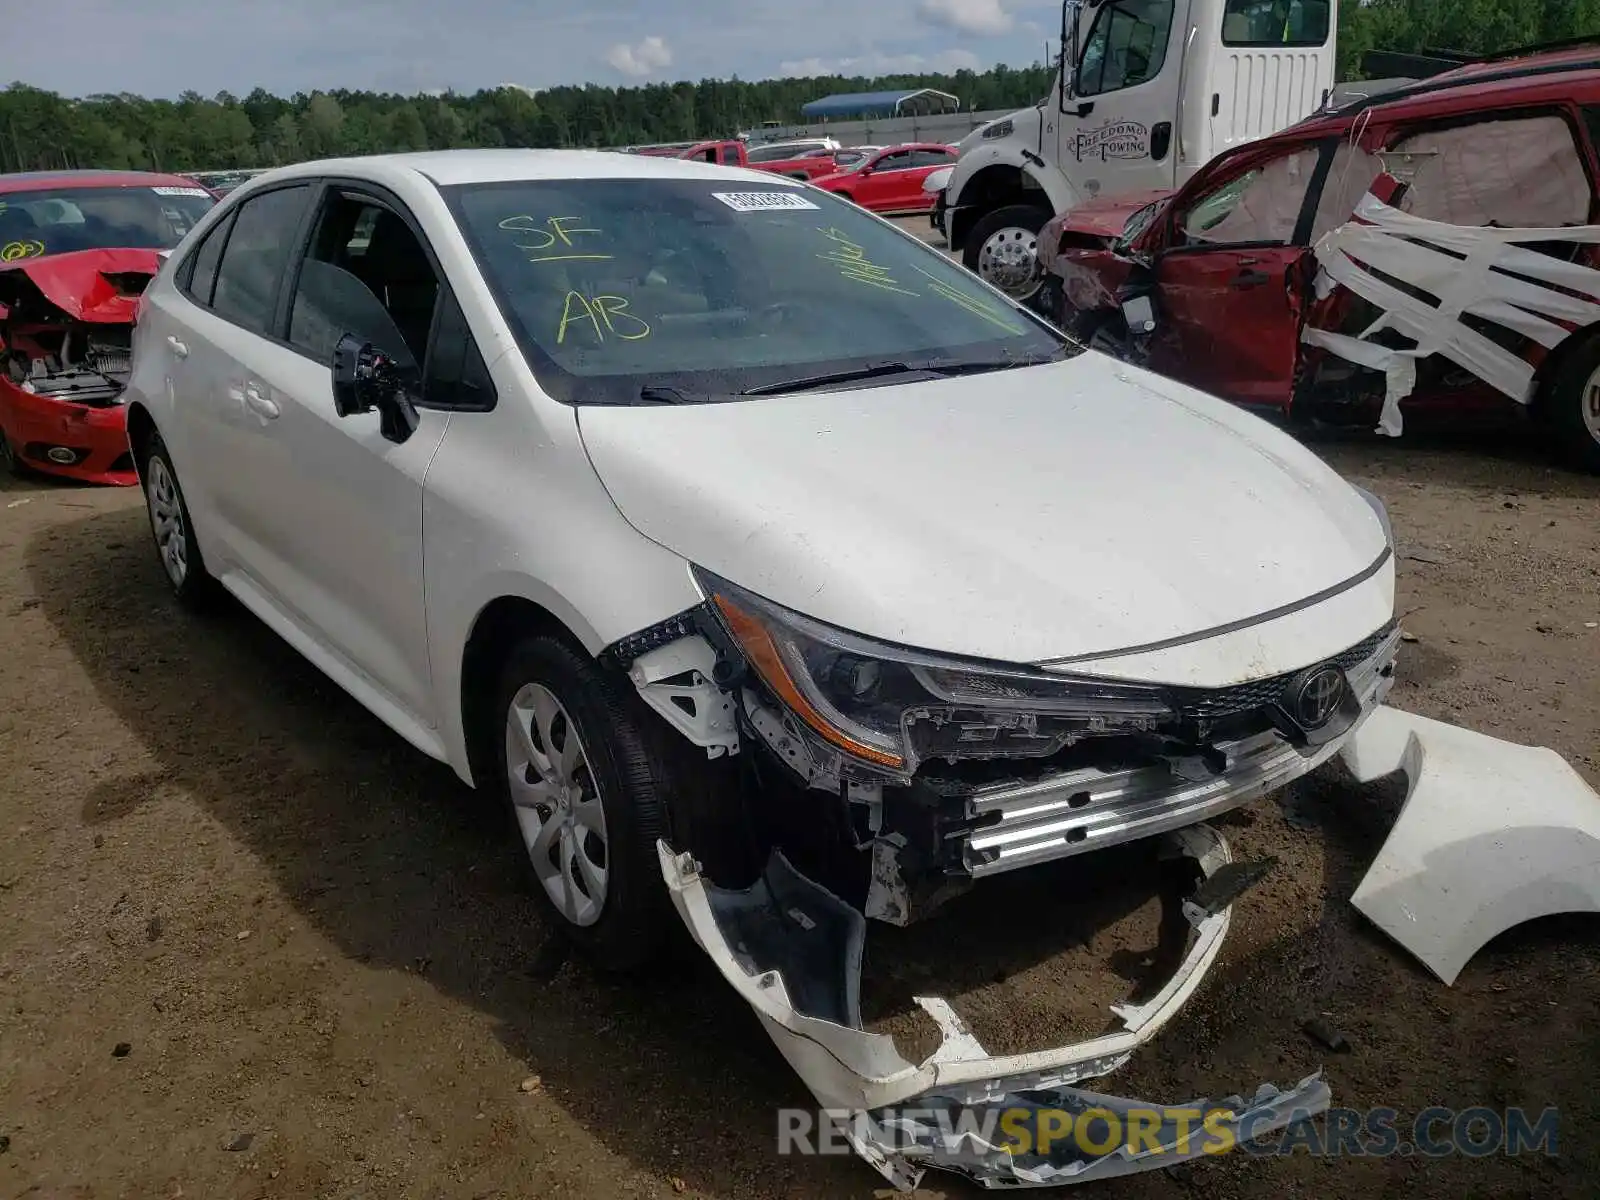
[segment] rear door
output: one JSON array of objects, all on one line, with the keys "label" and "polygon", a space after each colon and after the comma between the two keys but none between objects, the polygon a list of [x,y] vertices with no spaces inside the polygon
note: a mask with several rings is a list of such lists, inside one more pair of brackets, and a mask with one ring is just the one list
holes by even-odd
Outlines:
[{"label": "rear door", "polygon": [[1173,203],[1165,249],[1155,263],[1162,325],[1151,344],[1151,367],[1232,401],[1286,408],[1290,402],[1304,314],[1304,285],[1311,266],[1308,246],[1333,142],[1303,142],[1246,150],[1218,163]]},{"label": "rear door", "polygon": [[[259,505],[288,467],[285,461],[274,461],[258,442],[266,386],[261,378],[283,277],[309,211],[312,185],[304,181],[254,194],[192,255],[183,325],[167,346],[177,357],[173,371],[175,403],[180,410],[188,455],[177,463],[188,488],[194,479],[205,497],[206,517],[219,559],[211,565],[222,576],[234,567],[264,577],[273,570],[261,536]],[[219,248],[213,263],[212,242]]]}]

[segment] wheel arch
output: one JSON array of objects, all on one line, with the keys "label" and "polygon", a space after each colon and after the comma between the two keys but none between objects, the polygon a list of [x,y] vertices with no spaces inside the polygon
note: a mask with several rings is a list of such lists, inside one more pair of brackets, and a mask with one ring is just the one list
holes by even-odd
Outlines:
[{"label": "wheel arch", "polygon": [[1067,181],[1057,173],[1036,170],[1028,165],[1010,162],[997,162],[982,168],[965,183],[951,206],[948,220],[952,250],[961,250],[971,227],[987,213],[1010,204],[1032,204],[1048,210],[1052,216],[1074,205],[1076,196]]},{"label": "wheel arch", "polygon": [[129,403],[126,416],[127,432],[129,448],[133,458],[136,472],[143,483],[142,465],[145,453],[158,430],[153,417],[144,403],[136,400]]},{"label": "wheel arch", "polygon": [[1578,353],[1600,336],[1600,321],[1573,331],[1550,351],[1534,372],[1530,411],[1536,418],[1545,419],[1550,413],[1550,406],[1567,366]]},{"label": "wheel arch", "polygon": [[519,593],[506,593],[497,596],[481,606],[469,626],[460,661],[457,700],[464,762],[456,767],[467,783],[477,788],[488,776],[486,772],[496,748],[490,743],[494,725],[489,711],[500,667],[509,648],[519,638],[546,633],[565,638],[586,654],[593,655],[593,630],[587,640],[569,626],[551,608]]}]

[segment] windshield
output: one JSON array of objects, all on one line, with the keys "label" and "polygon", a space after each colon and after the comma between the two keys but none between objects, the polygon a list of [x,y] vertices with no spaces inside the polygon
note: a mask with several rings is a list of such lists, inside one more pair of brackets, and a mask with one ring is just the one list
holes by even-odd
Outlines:
[{"label": "windshield", "polygon": [[172,249],[216,201],[202,187],[173,185],[82,188],[0,194],[0,253],[7,261],[92,249],[127,248]]},{"label": "windshield", "polygon": [[1125,249],[1143,234],[1169,202],[1170,196],[1152,202],[1135,211],[1127,220],[1122,232],[1116,240],[1116,249]]},{"label": "windshield", "polygon": [[718,398],[795,379],[882,366],[993,360],[996,368],[1063,356],[1075,346],[942,255],[847,202],[809,188],[748,183],[735,177],[724,181],[690,179],[529,181],[455,186],[443,190],[540,385],[560,400],[579,404],[637,404],[643,387]]}]

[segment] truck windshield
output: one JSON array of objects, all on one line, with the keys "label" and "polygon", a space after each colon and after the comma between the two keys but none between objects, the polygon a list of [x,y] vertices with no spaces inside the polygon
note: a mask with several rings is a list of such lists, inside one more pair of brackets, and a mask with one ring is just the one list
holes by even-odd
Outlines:
[{"label": "truck windshield", "polygon": [[175,186],[115,186],[0,193],[0,254],[6,261],[92,249],[127,248],[172,249],[216,201],[203,187]]},{"label": "truck windshield", "polygon": [[1063,356],[1077,347],[934,250],[826,192],[731,178],[723,180],[658,178],[522,181],[445,187],[446,198],[532,370],[546,391],[568,404],[637,404],[644,388],[722,397],[794,379],[900,364],[992,363],[995,369]]}]

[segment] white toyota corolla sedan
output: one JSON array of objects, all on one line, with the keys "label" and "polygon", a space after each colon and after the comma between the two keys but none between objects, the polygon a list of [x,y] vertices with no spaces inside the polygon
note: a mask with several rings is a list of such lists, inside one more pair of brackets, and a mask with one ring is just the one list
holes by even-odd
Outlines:
[{"label": "white toyota corolla sedan", "polygon": [[622,154],[509,150],[440,152],[307,163],[256,177],[217,206],[174,253],[144,295],[135,338],[128,428],[164,571],[182,601],[202,601],[220,585],[422,752],[505,799],[550,909],[600,963],[635,965],[658,947],[689,861],[724,888],[750,887],[776,852],[861,915],[904,924],[979,878],[1193,825],[1313,770],[1335,753],[1390,687],[1395,647],[1392,540],[1382,506],[1283,433],[1219,400],[1079,346],[910,235],[832,195],[764,173]]}]

